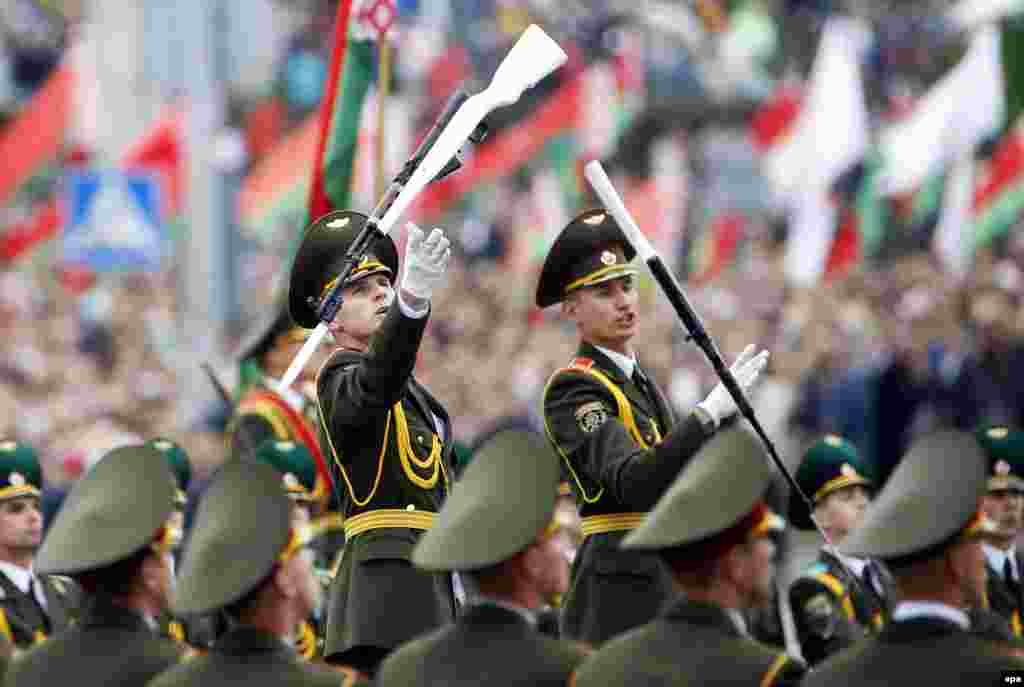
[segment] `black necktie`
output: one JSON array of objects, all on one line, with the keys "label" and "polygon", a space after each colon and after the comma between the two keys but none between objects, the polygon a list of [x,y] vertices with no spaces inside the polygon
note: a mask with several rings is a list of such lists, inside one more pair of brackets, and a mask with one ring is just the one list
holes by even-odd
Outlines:
[{"label": "black necktie", "polygon": [[639,364],[635,364],[632,379],[635,386],[642,391],[645,395],[649,394],[648,379],[641,369]]},{"label": "black necktie", "polygon": [[1008,556],[1004,559],[1003,574],[1004,581],[1014,594],[1016,596],[1019,592],[1019,584],[1014,574],[1013,566],[1010,557]]}]

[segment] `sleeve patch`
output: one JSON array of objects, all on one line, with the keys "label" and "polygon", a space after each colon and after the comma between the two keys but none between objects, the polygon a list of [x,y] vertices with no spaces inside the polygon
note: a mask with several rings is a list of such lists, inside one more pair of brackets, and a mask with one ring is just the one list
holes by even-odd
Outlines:
[{"label": "sleeve patch", "polygon": [[584,433],[589,434],[599,429],[608,420],[609,414],[608,410],[601,401],[593,401],[584,404],[578,407],[575,412],[575,417],[580,428]]}]

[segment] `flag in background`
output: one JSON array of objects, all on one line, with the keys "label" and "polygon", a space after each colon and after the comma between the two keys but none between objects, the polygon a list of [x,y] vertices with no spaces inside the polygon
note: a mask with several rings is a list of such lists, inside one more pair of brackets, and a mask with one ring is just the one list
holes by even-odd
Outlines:
[{"label": "flag in background", "polygon": [[[342,0],[338,6],[335,25],[334,41],[324,97],[320,109],[317,142],[307,202],[307,215],[303,227],[311,220],[334,210],[347,208],[349,201],[358,132],[362,109],[374,71],[373,41],[350,38],[350,22],[353,0]],[[376,0],[374,8],[381,3],[388,4],[385,0]]]}]

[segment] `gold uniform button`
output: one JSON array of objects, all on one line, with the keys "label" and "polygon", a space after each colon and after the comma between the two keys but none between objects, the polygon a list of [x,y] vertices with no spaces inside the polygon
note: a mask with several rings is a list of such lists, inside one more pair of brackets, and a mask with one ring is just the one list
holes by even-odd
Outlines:
[{"label": "gold uniform button", "polygon": [[648,443],[651,443],[654,439],[653,435],[649,434],[645,437],[645,441]]},{"label": "gold uniform button", "polygon": [[417,438],[418,443],[422,444],[424,443],[424,439],[423,435],[418,435]]},{"label": "gold uniform button", "polygon": [[415,511],[416,509],[415,505],[411,504],[409,504],[406,506],[406,510],[412,512],[410,511]]}]

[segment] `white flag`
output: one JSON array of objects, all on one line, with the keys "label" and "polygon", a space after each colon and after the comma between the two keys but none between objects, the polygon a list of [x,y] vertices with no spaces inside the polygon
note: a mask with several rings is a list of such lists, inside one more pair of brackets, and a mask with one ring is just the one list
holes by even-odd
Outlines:
[{"label": "white flag", "polygon": [[948,272],[958,280],[962,280],[966,275],[971,261],[973,250],[971,206],[973,198],[974,182],[974,161],[972,155],[965,155],[954,165],[950,179],[946,182],[941,214],[933,239],[933,248]]}]

